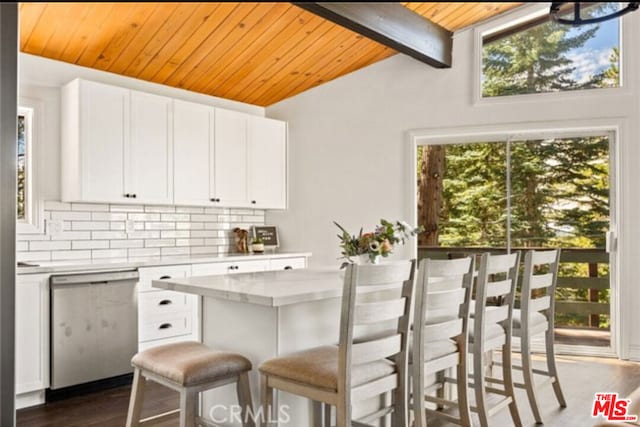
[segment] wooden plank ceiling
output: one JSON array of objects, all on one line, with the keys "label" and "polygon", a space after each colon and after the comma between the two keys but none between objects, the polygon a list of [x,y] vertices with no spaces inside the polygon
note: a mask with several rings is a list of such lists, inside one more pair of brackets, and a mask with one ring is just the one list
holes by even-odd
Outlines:
[{"label": "wooden plank ceiling", "polygon": [[[20,45],[23,52],[188,90],[263,106],[269,105],[393,55],[395,51],[327,21],[288,3],[244,3],[20,3]],[[404,3],[407,7],[449,30],[454,31],[501,13],[522,3]]]}]

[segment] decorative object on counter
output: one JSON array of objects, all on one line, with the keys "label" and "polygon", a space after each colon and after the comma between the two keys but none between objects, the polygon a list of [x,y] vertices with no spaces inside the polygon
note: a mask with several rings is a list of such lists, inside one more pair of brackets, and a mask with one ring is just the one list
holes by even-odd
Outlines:
[{"label": "decorative object on counter", "polygon": [[265,249],[264,241],[259,237],[253,237],[251,245],[251,251],[254,253],[263,253]]},{"label": "decorative object on counter", "polygon": [[236,252],[241,253],[249,253],[248,246],[248,236],[249,234],[247,230],[237,227],[233,229],[234,234],[235,232],[236,244],[235,242],[236,248]]},{"label": "decorative object on counter", "polygon": [[279,245],[278,232],[276,226],[254,226],[252,229],[252,234],[253,238],[259,238],[263,241],[264,249],[271,249],[275,250]]},{"label": "decorative object on counter", "polygon": [[396,221],[393,223],[381,218],[380,223],[373,232],[363,233],[363,227],[357,236],[350,233],[343,227],[334,220],[334,224],[341,230],[342,234],[338,234],[341,249],[342,259],[347,260],[342,264],[341,268],[345,268],[348,264],[360,264],[368,262],[375,264],[379,263],[380,257],[386,257],[391,254],[396,244],[404,244],[407,239],[424,231],[422,227],[413,227],[404,221]]}]

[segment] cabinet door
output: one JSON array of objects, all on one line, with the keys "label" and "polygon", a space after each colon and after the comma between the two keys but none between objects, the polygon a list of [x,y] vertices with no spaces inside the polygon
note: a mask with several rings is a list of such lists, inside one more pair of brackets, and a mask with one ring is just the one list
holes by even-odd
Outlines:
[{"label": "cabinet door", "polygon": [[236,207],[249,205],[248,197],[247,178],[247,114],[221,109],[215,109],[215,151],[214,158],[215,162],[214,171],[214,192],[213,197],[220,200],[219,205]]},{"label": "cabinet door", "polygon": [[80,115],[81,171],[81,196],[84,201],[93,202],[111,202],[124,200],[124,151],[129,137],[128,133],[129,125],[129,102],[130,90],[86,81],[82,81],[80,88]]},{"label": "cabinet door", "polygon": [[286,123],[281,121],[259,117],[251,117],[248,122],[248,159],[249,197],[251,204],[258,208],[285,209],[286,205]]},{"label": "cabinet door", "polygon": [[213,124],[214,120],[213,113],[213,107],[182,101],[174,100],[173,123],[174,129],[174,199],[176,204],[209,206],[213,204],[211,200],[213,190],[210,186],[211,178],[213,171]]},{"label": "cabinet door", "polygon": [[169,204],[173,203],[173,160],[171,106],[172,102],[170,98],[139,92],[131,91],[131,132],[130,143],[125,146],[125,186],[126,192],[132,195],[132,199],[138,203]]},{"label": "cabinet door", "polygon": [[15,296],[16,300],[15,313],[15,332],[16,336],[15,347],[16,364],[15,368],[16,394],[45,389],[49,386],[49,346],[48,342],[49,330],[49,308],[48,275],[20,275],[17,279]]}]

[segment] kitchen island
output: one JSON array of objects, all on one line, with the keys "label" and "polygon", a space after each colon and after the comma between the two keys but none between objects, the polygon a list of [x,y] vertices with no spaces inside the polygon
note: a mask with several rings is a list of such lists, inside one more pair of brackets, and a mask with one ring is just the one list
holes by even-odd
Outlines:
[{"label": "kitchen island", "polygon": [[[153,281],[154,287],[202,296],[202,342],[212,348],[241,353],[251,360],[254,368],[251,377],[252,392],[255,406],[259,407],[259,377],[257,369],[263,361],[281,355],[321,345],[338,343],[340,311],[344,272],[335,269],[310,269],[275,271],[241,274],[181,278]],[[236,423],[220,422],[227,418],[229,405],[236,405],[236,395],[233,386],[226,387],[204,393],[202,415],[221,425],[240,425]],[[280,392],[279,405],[286,408],[290,421],[283,417],[280,424],[300,427],[311,426],[312,404],[308,400]]]}]

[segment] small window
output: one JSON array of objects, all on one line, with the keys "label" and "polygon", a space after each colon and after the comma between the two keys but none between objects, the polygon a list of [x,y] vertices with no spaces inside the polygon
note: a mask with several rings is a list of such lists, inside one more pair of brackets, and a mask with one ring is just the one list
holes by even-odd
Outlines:
[{"label": "small window", "polygon": [[[482,97],[493,97],[526,94],[617,87],[621,86],[620,77],[620,19],[614,19],[600,23],[575,27],[554,22],[546,14],[535,19],[483,35],[482,42]],[[619,3],[587,3],[591,5],[581,12],[584,17],[601,15],[619,7]]]},{"label": "small window", "polygon": [[20,107],[18,111],[17,160],[17,216],[18,222],[29,222],[32,214],[33,205],[32,188],[32,135],[33,109]]}]

